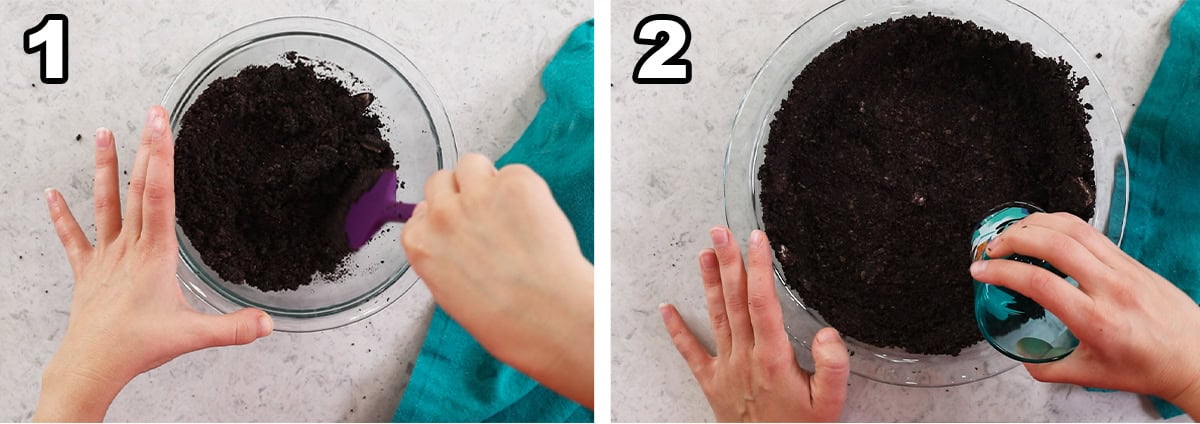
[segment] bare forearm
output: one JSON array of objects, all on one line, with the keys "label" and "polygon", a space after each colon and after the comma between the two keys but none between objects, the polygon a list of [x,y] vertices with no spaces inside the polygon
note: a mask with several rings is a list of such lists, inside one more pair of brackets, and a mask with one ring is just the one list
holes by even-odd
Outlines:
[{"label": "bare forearm", "polygon": [[[568,336],[557,338],[556,346],[552,350],[558,352],[555,362],[536,365],[523,371],[550,389],[561,395],[579,403],[589,409],[594,407],[594,309],[591,303],[592,296],[588,296],[584,299],[580,296],[579,301],[587,300],[586,305],[578,304],[572,312],[573,318],[558,321],[563,326],[554,332]],[[586,288],[590,292],[593,286],[589,281]]]},{"label": "bare forearm", "polygon": [[525,322],[518,326],[534,333],[521,338],[527,343],[505,343],[493,352],[497,357],[557,393],[591,409],[594,402],[594,296],[593,269],[587,262],[571,271],[562,273],[563,278],[555,282],[570,289],[542,301],[530,303],[528,314],[521,314],[527,319],[535,319],[535,322]]}]

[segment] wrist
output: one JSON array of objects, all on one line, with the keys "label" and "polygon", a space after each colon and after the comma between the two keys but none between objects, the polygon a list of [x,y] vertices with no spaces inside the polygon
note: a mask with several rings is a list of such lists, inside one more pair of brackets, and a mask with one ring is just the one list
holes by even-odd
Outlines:
[{"label": "wrist", "polygon": [[1183,390],[1174,396],[1165,398],[1170,403],[1182,409],[1186,413],[1194,419],[1200,418],[1200,375],[1190,380]]},{"label": "wrist", "polygon": [[67,366],[56,358],[51,360],[42,376],[41,387],[37,409],[34,417],[34,421],[102,421],[110,404],[128,381],[113,380],[96,373]]},{"label": "wrist", "polygon": [[[1176,364],[1170,374],[1178,380],[1172,381],[1167,390],[1161,393],[1152,393],[1178,407],[1192,417],[1200,417],[1200,359],[1185,355],[1177,358],[1186,358],[1167,362]],[[1194,352],[1196,348],[1181,349],[1182,352]]]},{"label": "wrist", "polygon": [[594,280],[592,265],[581,256],[578,264],[573,264],[547,276],[548,280],[562,289],[551,299],[529,305],[532,309],[525,316],[539,320],[519,326],[539,333],[520,338],[531,343],[509,344],[517,349],[506,349],[503,355],[495,355],[500,359],[559,394],[591,409],[594,378]]}]

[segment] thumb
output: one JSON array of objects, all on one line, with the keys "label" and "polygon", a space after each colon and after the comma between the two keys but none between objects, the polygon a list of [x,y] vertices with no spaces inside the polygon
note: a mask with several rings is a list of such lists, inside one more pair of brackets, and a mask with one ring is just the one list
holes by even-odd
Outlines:
[{"label": "thumb", "polygon": [[199,328],[205,347],[210,347],[247,344],[271,333],[273,329],[273,319],[263,311],[251,308],[245,308],[234,312],[221,315],[214,315],[198,314]]},{"label": "thumb", "polygon": [[849,373],[849,356],[846,348],[837,331],[830,327],[826,327],[819,331],[814,338],[812,350],[815,366],[814,372],[810,379],[813,409],[830,421],[836,421],[840,415],[846,398],[847,384]]}]

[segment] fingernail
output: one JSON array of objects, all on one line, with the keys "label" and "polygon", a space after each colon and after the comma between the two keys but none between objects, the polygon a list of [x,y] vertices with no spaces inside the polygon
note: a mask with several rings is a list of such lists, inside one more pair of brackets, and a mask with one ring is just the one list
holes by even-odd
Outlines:
[{"label": "fingernail", "polygon": [[701,251],[699,258],[700,266],[702,270],[713,270],[717,269],[719,265],[715,254],[707,254],[711,251],[708,249]]},{"label": "fingernail", "polygon": [[764,239],[764,233],[760,230],[752,230],[749,241],[750,242],[750,246],[755,247],[761,247],[763,243]]},{"label": "fingernail", "polygon": [[834,341],[836,335],[836,331],[824,330],[820,330],[816,336],[815,340],[817,344],[821,344],[828,343]]},{"label": "fingernail", "polygon": [[716,247],[722,247],[728,244],[729,240],[729,235],[728,230],[724,228],[719,227],[717,228],[713,228],[710,232],[711,240],[715,248]]},{"label": "fingernail", "polygon": [[95,144],[96,148],[105,148],[110,145],[109,141],[111,138],[107,136],[108,130],[104,128],[98,128],[95,132],[94,136]]},{"label": "fingernail", "polygon": [[44,190],[45,198],[48,204],[53,204],[57,197],[57,191],[52,188],[48,188]]},{"label": "fingernail", "polygon": [[970,267],[970,274],[975,275],[982,273],[986,269],[987,265],[987,260],[980,260],[972,263]]},{"label": "fingernail", "polygon": [[668,309],[668,304],[666,303],[660,303],[658,306],[659,311],[661,316],[663,320],[666,320],[669,314]]},{"label": "fingernail", "polygon": [[258,326],[258,337],[264,337],[268,335],[272,332],[273,328],[273,323],[272,319],[268,315],[264,313],[259,319]]},{"label": "fingernail", "polygon": [[166,125],[165,118],[162,108],[158,107],[152,107],[149,112],[147,118],[146,126],[151,132],[156,134],[162,132]]}]

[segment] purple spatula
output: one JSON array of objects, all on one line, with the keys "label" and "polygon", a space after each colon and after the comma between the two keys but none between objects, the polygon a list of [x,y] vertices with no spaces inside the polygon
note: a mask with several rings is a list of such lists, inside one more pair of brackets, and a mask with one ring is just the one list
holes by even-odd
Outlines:
[{"label": "purple spatula", "polygon": [[350,248],[357,251],[369,241],[373,235],[381,229],[387,222],[406,222],[412,215],[415,205],[396,201],[396,192],[398,183],[395,169],[382,170],[374,184],[355,201],[351,205],[346,214],[345,226],[346,234]]}]

